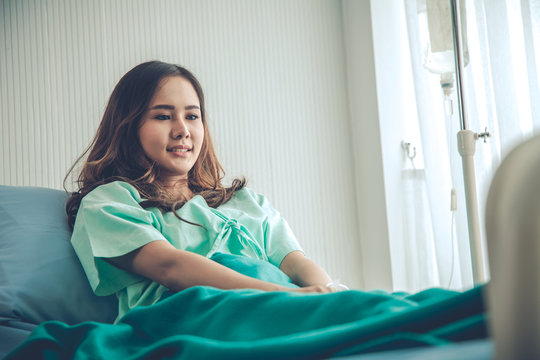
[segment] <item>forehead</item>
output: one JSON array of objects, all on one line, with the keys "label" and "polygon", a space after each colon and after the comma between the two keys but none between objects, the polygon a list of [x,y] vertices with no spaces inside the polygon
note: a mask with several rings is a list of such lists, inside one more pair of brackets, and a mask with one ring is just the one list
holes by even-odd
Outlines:
[{"label": "forehead", "polygon": [[150,105],[163,104],[177,105],[181,106],[190,105],[199,105],[199,99],[196,91],[190,81],[180,76],[170,76],[162,79],[158,85],[153,95]]}]

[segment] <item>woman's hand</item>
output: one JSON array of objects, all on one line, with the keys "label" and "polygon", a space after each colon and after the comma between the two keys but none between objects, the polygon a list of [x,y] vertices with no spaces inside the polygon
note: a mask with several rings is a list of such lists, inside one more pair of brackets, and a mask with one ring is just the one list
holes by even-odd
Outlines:
[{"label": "woman's hand", "polygon": [[[318,285],[319,284],[328,284],[332,283],[332,280],[328,274],[317,264],[308,258],[300,251],[294,251],[285,256],[279,268],[296,284],[302,287],[312,288],[312,286],[317,286],[320,288],[314,288],[321,290],[324,288],[328,288],[330,286]],[[305,292],[330,292],[332,291],[307,291]]]},{"label": "woman's hand", "polygon": [[292,289],[290,291],[302,293],[329,293],[337,291],[333,289],[332,288],[325,285],[313,285],[309,286]]},{"label": "woman's hand", "polygon": [[304,254],[300,251],[293,251],[286,256],[280,265],[280,269],[288,275],[295,284],[296,284],[302,287],[294,290],[297,292],[308,293],[328,293],[349,290],[349,288],[338,281],[333,281],[327,273],[316,263],[304,256]]}]

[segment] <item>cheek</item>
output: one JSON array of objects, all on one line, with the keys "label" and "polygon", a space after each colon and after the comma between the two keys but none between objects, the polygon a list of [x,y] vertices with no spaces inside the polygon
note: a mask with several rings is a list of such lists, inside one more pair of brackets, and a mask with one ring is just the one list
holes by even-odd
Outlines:
[{"label": "cheek", "polygon": [[194,129],[192,133],[196,139],[197,145],[199,149],[200,150],[204,141],[204,127],[202,125]]},{"label": "cheek", "polygon": [[141,144],[141,148],[145,155],[151,158],[153,158],[155,154],[158,147],[158,144],[156,144],[155,137],[153,137],[151,133],[147,132],[139,132],[139,143]]},{"label": "cheek", "polygon": [[139,140],[141,145],[143,149],[147,153],[153,149],[161,146],[161,140],[160,134],[155,127],[143,125],[139,131]]},{"label": "cheek", "polygon": [[141,144],[142,150],[146,153],[148,153],[148,134],[145,130],[144,127],[141,127],[138,134],[139,140],[140,146]]}]

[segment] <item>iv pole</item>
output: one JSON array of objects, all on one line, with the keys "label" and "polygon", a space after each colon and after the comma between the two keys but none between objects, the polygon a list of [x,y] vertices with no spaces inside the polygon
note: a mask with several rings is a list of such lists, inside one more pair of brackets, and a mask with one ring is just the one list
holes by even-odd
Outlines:
[{"label": "iv pole", "polygon": [[460,120],[460,130],[457,135],[458,137],[458,151],[462,158],[462,163],[464,180],[470,249],[472,260],[473,280],[475,285],[487,281],[484,269],[484,261],[482,251],[482,246],[480,232],[480,222],[479,218],[474,161],[475,147],[476,140],[481,137],[485,141],[490,135],[488,131],[479,134],[467,129],[466,116],[462,85],[463,81],[462,70],[464,68],[461,44],[462,44],[461,23],[458,0],[449,0],[451,3],[451,8],[455,66],[458,107],[458,112]]}]

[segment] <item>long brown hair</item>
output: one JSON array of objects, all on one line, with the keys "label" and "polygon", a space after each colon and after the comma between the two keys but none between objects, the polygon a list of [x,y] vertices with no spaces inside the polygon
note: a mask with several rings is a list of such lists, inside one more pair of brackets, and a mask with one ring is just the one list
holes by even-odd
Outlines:
[{"label": "long brown hair", "polygon": [[235,191],[245,187],[246,179],[234,179],[230,187],[224,187],[221,182],[224,176],[224,171],[217,158],[208,128],[202,88],[199,82],[191,72],[181,66],[157,61],[149,61],[136,66],[122,77],[112,92],[95,137],[85,152],[80,156],[69,170],[64,180],[64,189],[67,180],[77,164],[88,153],[81,171],[76,180],[78,190],[71,193],[66,205],[69,225],[73,227],[82,198],[98,186],[117,180],[128,182],[138,190],[144,200],[140,205],[145,208],[157,207],[164,211],[172,211],[177,215],[175,210],[181,207],[187,200],[171,198],[166,190],[157,180],[159,176],[160,167],[145,154],[140,143],[138,133],[142,118],[161,80],[170,76],[181,76],[190,82],[198,95],[204,129],[204,139],[198,159],[188,174],[188,185],[191,191],[204,197],[210,207],[216,207],[229,200]]}]

